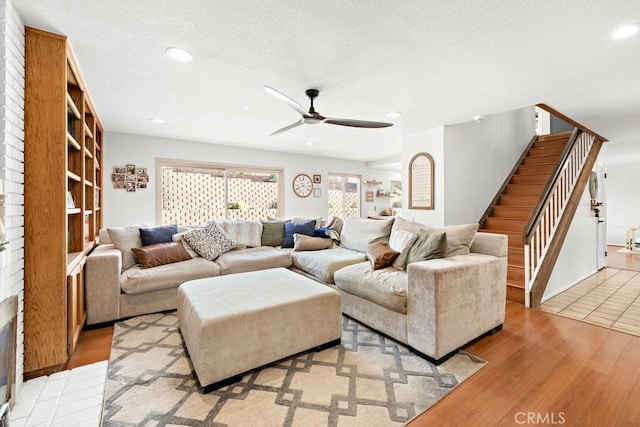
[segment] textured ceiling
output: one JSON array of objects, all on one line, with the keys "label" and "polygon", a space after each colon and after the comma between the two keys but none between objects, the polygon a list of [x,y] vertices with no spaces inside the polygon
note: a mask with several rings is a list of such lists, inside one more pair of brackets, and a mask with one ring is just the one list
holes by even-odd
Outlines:
[{"label": "textured ceiling", "polygon": [[[608,38],[609,33],[622,24],[640,22],[640,0],[486,1],[366,0],[303,2],[298,0],[222,1],[198,0],[12,0],[26,25],[68,35],[94,102],[106,130],[368,161],[399,157],[402,135],[442,125],[469,121],[474,115],[498,113],[538,103],[548,104],[614,142],[640,137],[640,34],[619,42]],[[262,85],[273,87],[309,107],[303,90],[313,87],[321,91],[314,107],[324,116],[395,122],[395,126],[384,129],[355,129],[323,124],[302,126],[281,135],[268,137],[271,132],[300,119],[297,113],[262,90]],[[172,45],[185,48],[195,56],[191,63],[177,63],[165,57],[164,50]],[[384,117],[394,110],[404,113],[398,120]],[[164,118],[165,124],[151,124],[150,117]]]}]

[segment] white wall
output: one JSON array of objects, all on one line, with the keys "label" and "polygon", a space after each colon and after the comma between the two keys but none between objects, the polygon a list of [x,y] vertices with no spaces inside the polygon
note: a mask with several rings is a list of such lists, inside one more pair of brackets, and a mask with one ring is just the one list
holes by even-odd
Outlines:
[{"label": "white wall", "polygon": [[[440,226],[444,225],[445,200],[445,170],[444,147],[444,127],[438,127],[404,136],[402,143],[402,179],[403,185],[402,216],[408,219],[433,226]],[[412,157],[419,152],[427,152],[433,158],[434,164],[434,210],[428,210],[408,209],[409,203],[408,166]]]},{"label": "white wall", "polygon": [[16,357],[16,384],[18,391],[22,384],[23,362],[24,255],[24,135],[24,57],[25,47],[24,24],[10,2],[3,0],[0,3],[0,48],[3,53],[0,57],[1,90],[0,103],[3,112],[0,124],[0,178],[3,182],[4,192],[7,196],[4,209],[0,209],[0,217],[6,229],[6,239],[9,243],[0,254],[0,301],[12,295],[18,295],[19,302],[18,325],[17,331],[18,337]]},{"label": "white wall", "polygon": [[597,256],[598,252],[597,239],[597,227],[598,221],[590,207],[590,198],[588,185],[583,194],[562,248],[542,299],[544,301],[576,284],[597,271]]},{"label": "white wall", "polygon": [[[157,174],[155,168],[156,158],[164,158],[225,164],[273,167],[284,169],[284,216],[327,216],[327,173],[337,173],[360,174],[363,180],[377,180],[383,182],[381,188],[390,188],[390,181],[399,177],[399,173],[367,168],[365,162],[361,162],[248,149],[219,145],[113,132],[105,132],[104,145],[103,171],[104,177],[104,226],[123,226],[141,222],[156,224],[156,196]],[[122,167],[126,164],[134,164],[139,167],[148,167],[150,181],[147,189],[129,193],[121,189],[113,189],[111,182],[112,167]],[[301,198],[295,195],[292,188],[292,179],[299,173],[305,173],[309,175],[320,174],[322,178],[322,198],[311,197]],[[389,203],[377,200],[372,203],[362,203],[362,215],[365,216],[376,207],[378,211]]]},{"label": "white wall", "polygon": [[444,156],[446,164],[444,181],[445,203],[444,221],[446,225],[478,222],[499,189],[535,133],[535,108],[532,106],[504,113],[489,115],[481,122],[472,121],[444,127]]},{"label": "white wall", "polygon": [[607,243],[614,245],[625,245],[625,228],[640,226],[640,193],[637,189],[637,184],[640,180],[640,134],[636,138],[612,141],[605,144],[607,152],[606,207]]}]

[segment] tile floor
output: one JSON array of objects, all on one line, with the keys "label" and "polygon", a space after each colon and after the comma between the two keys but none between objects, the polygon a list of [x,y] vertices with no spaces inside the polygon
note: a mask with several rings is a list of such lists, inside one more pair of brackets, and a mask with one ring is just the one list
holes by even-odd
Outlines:
[{"label": "tile floor", "polygon": [[49,376],[35,378],[24,383],[17,397],[15,405],[11,412],[10,423],[11,427],[54,426],[77,426],[96,427],[100,426],[108,362],[103,361],[69,370],[58,372]]},{"label": "tile floor", "polygon": [[610,268],[605,268],[569,289],[544,302],[539,308],[545,311],[638,336],[640,336],[640,272]]}]

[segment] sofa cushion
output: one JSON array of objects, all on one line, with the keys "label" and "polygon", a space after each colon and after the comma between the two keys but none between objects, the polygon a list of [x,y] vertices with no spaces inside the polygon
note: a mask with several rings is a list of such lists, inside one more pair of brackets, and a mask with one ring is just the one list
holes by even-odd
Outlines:
[{"label": "sofa cushion", "polygon": [[168,264],[146,269],[142,268],[138,265],[132,267],[121,274],[120,279],[121,287],[122,291],[128,294],[139,294],[152,291],[176,287],[186,281],[194,279],[216,276],[220,275],[220,267],[214,262],[199,257],[184,261]]},{"label": "sofa cushion", "polygon": [[338,270],[349,265],[366,261],[365,254],[344,248],[335,248],[316,251],[310,251],[292,252],[294,266],[306,273],[325,283],[330,284],[334,284],[334,273]]},{"label": "sofa cushion", "polygon": [[313,237],[296,233],[293,235],[294,239],[294,251],[313,251],[318,250],[329,249],[333,247],[333,240],[329,238],[323,237]]},{"label": "sofa cushion", "polygon": [[406,265],[406,261],[409,251],[416,240],[417,236],[416,234],[399,228],[394,228],[391,232],[389,243],[390,248],[400,253],[393,262],[393,267],[400,269],[404,269]]},{"label": "sofa cushion", "polygon": [[409,251],[406,262],[406,264],[433,259],[442,258],[446,255],[447,241],[446,232],[429,233],[426,231],[420,231],[415,242]]},{"label": "sofa cushion", "polygon": [[285,222],[284,227],[284,239],[282,245],[283,248],[294,248],[294,242],[293,235],[297,233],[309,236],[313,236],[315,229],[315,220],[311,220],[304,223]]},{"label": "sofa cushion", "polygon": [[219,220],[218,223],[227,234],[236,244],[236,245],[250,247],[256,247],[261,246],[262,228],[262,224],[260,221],[240,220]]},{"label": "sofa cushion", "polygon": [[399,313],[407,314],[407,275],[406,271],[396,269],[392,266],[377,270],[374,270],[368,262],[348,266],[339,270],[335,274],[335,283],[337,288],[350,294],[355,295]]},{"label": "sofa cushion", "polygon": [[261,270],[281,267],[288,268],[292,266],[292,257],[290,252],[267,246],[260,246],[262,247],[239,249],[234,249],[218,257],[215,262],[220,267],[222,275]]},{"label": "sofa cushion", "polygon": [[446,256],[449,257],[458,255],[462,255],[470,253],[470,248],[472,244],[479,225],[477,223],[469,224],[447,226],[440,228],[432,227],[405,219],[401,217],[396,217],[393,227],[403,229],[417,234],[418,232],[423,230],[428,232],[429,234],[437,232],[447,232],[447,245]]},{"label": "sofa cushion", "polygon": [[388,242],[394,218],[382,220],[367,219],[350,216],[345,219],[340,237],[340,241],[342,246],[348,249],[360,252],[364,254],[371,245],[381,242]]},{"label": "sofa cushion", "polygon": [[155,244],[160,243],[167,243],[172,241],[172,235],[178,233],[178,228],[175,224],[173,225],[169,225],[146,228],[139,228],[139,232],[141,237],[142,246],[146,246]]},{"label": "sofa cushion", "polygon": [[182,237],[200,256],[208,260],[213,261],[222,254],[232,249],[236,244],[215,221],[212,221],[204,227],[185,233]]},{"label": "sofa cushion", "polygon": [[112,227],[107,229],[110,239],[113,243],[122,253],[122,268],[121,272],[123,272],[137,263],[137,259],[131,248],[143,246],[142,245],[139,229],[141,227],[148,227],[148,224],[140,224],[127,227]]},{"label": "sofa cushion", "polygon": [[132,248],[139,262],[141,268],[148,268],[193,259],[185,249],[181,241],[160,243],[145,246],[138,248]]},{"label": "sofa cushion", "polygon": [[366,255],[367,260],[369,261],[373,269],[376,270],[390,266],[400,254],[400,252],[394,250],[390,247],[388,243],[378,243],[373,245],[367,250]]},{"label": "sofa cushion", "polygon": [[262,227],[263,229],[261,237],[261,246],[281,246],[283,242],[284,238],[284,221],[262,221]]}]

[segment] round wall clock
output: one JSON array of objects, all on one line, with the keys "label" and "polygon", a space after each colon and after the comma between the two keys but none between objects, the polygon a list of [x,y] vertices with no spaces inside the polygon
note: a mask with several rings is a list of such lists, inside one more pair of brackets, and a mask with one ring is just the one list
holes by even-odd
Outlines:
[{"label": "round wall clock", "polygon": [[300,197],[307,197],[311,194],[313,187],[312,179],[308,175],[304,174],[299,174],[294,177],[293,183],[293,189],[296,194]]}]

